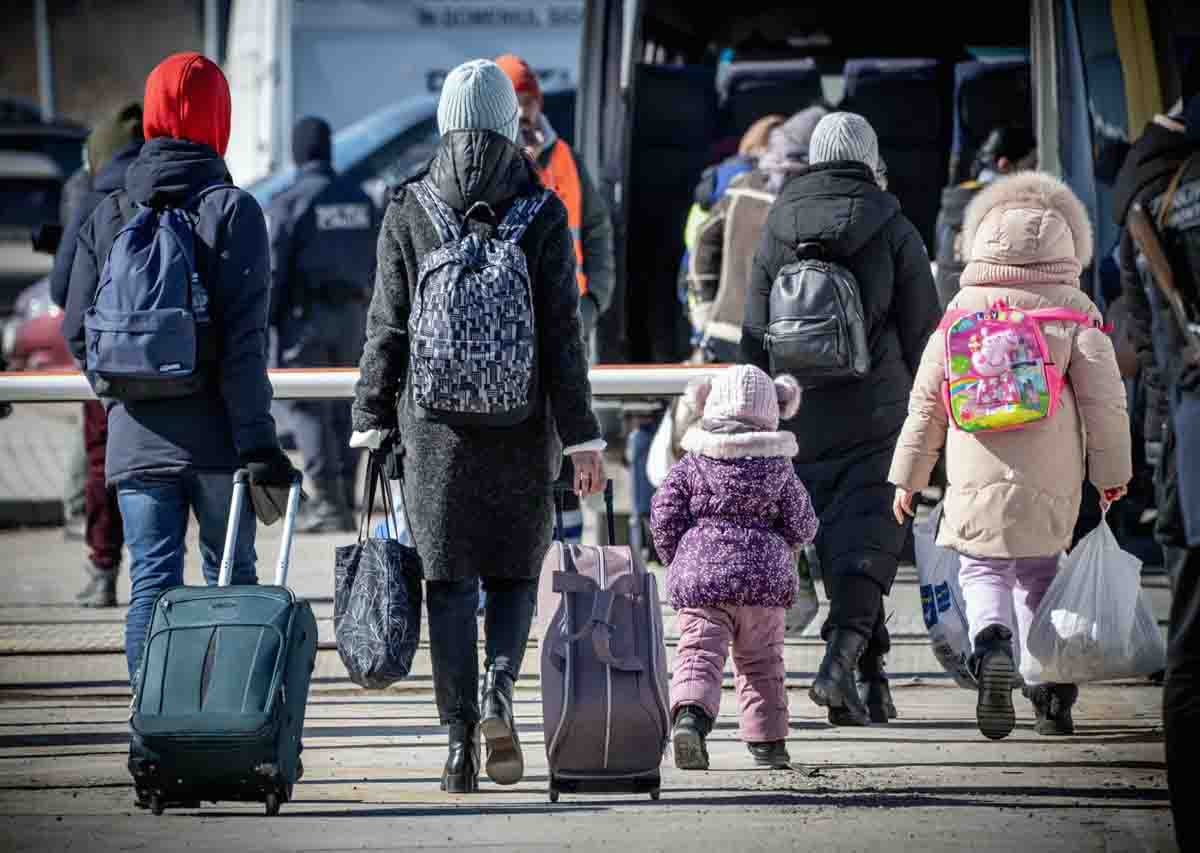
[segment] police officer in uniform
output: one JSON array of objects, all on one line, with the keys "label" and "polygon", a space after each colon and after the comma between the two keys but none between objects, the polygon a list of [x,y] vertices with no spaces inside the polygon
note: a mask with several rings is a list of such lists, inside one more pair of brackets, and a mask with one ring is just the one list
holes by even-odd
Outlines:
[{"label": "police officer in uniform", "polygon": [[[371,293],[379,218],[376,207],[360,187],[337,177],[331,162],[331,130],[323,119],[307,117],[298,120],[293,132],[293,156],[298,168],[296,183],[272,200],[267,210],[272,252],[272,321],[277,331],[280,367],[352,367],[358,364],[363,345],[366,311]],[[348,532],[354,530],[353,503],[358,451],[350,449],[350,403],[346,401],[301,400],[290,406],[293,428],[313,494],[297,524],[297,532]]]}]

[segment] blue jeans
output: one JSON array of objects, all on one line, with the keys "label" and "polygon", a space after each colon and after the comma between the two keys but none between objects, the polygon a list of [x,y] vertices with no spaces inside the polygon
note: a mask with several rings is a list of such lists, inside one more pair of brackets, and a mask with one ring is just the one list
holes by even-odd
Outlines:
[{"label": "blue jeans", "polygon": [[[217,583],[232,492],[232,473],[183,472],[179,474],[138,476],[118,484],[118,500],[122,516],[126,543],[131,553],[130,573],[132,590],[126,625],[126,647],[128,668],[131,681],[140,661],[156,597],[165,590],[183,584],[187,529],[190,509],[197,517],[204,578],[209,585]],[[234,560],[232,584],[253,584],[257,582],[255,542],[256,522],[248,496],[239,525],[239,534]]]}]

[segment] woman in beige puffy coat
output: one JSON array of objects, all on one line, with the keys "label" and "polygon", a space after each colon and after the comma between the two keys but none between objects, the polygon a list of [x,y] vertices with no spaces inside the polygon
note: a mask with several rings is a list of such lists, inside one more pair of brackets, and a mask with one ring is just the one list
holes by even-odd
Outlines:
[{"label": "woman in beige puffy coat", "polygon": [[[1099,327],[1101,314],[1079,287],[1079,276],[1092,258],[1092,234],[1085,208],[1066,185],[1047,174],[1024,172],[996,181],[970,202],[962,232],[968,260],[959,292],[946,311],[984,312],[999,300],[1024,311],[1064,308],[1092,318],[1093,323],[1051,322],[1040,324],[1052,359],[1067,379],[1058,409],[1051,417],[1012,431],[970,433],[950,427],[943,399],[946,351],[945,332],[934,333],[926,347],[910,398],[909,411],[888,478],[896,487],[896,519],[912,514],[912,493],[926,487],[940,451],[946,449],[948,486],[938,542],[961,555],[960,579],[975,649],[973,663],[980,687],[977,714],[981,732],[992,739],[1006,736],[1016,724],[1011,695],[1015,674],[1012,635],[1017,629],[1023,645],[1033,616],[1055,573],[1061,552],[1069,546],[1081,503],[1085,476],[1111,501],[1122,497],[1131,475],[1130,431],[1124,391],[1111,340]],[[1074,685],[1038,685],[1025,688],[1038,714],[1037,732],[1071,733],[1070,707],[1078,693]]]}]

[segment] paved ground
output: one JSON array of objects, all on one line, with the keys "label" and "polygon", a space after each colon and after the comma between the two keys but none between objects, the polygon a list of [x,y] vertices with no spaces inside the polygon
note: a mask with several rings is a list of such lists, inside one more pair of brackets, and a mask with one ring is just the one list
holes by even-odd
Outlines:
[{"label": "paved ground", "polygon": [[[889,725],[857,730],[831,729],[807,698],[806,689],[821,652],[813,636],[788,639],[787,652],[794,771],[755,771],[737,737],[735,698],[726,690],[722,718],[712,738],[713,769],[705,773],[677,772],[666,759],[662,802],[630,797],[570,797],[548,804],[537,672],[528,666],[517,709],[529,767],[524,782],[508,790],[486,783],[476,797],[452,797],[437,790],[445,737],[432,712],[427,651],[422,648],[414,677],[390,692],[366,693],[347,682],[329,642],[332,549],[338,537],[302,538],[295,553],[293,586],[315,603],[324,641],[306,727],[306,775],[281,817],[267,821],[258,807],[222,804],[155,817],[133,809],[124,761],[129,697],[120,647],[122,611],[86,612],[68,606],[79,577],[80,552],[53,530],[0,531],[0,839],[0,850],[390,850],[406,848],[551,849],[709,850],[1152,851],[1172,849],[1157,687],[1131,682],[1085,688],[1077,711],[1078,734],[1050,741],[1032,733],[1029,708],[1019,705],[1019,729],[1003,743],[987,742],[974,729],[972,695],[942,678],[922,636],[917,592],[911,571],[903,573],[890,602],[897,649],[889,661],[901,718]],[[1168,597],[1160,578],[1146,579],[1157,610],[1164,615]],[[262,534],[260,553],[266,566],[274,550],[275,528]]]}]

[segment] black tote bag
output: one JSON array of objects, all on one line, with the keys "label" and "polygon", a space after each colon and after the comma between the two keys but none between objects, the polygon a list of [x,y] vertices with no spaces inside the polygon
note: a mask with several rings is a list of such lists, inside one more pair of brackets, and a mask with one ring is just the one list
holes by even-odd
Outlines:
[{"label": "black tote bag", "polygon": [[[381,486],[388,533],[396,536],[393,498],[385,473],[383,453],[372,452],[368,461],[366,499],[357,543],[335,549],[334,623],[337,649],[351,679],[362,687],[381,690],[409,674],[419,640],[422,603],[422,565],[416,550],[403,545],[395,538],[371,538],[369,526],[377,486]],[[406,522],[411,528],[401,488],[401,500]]]}]

